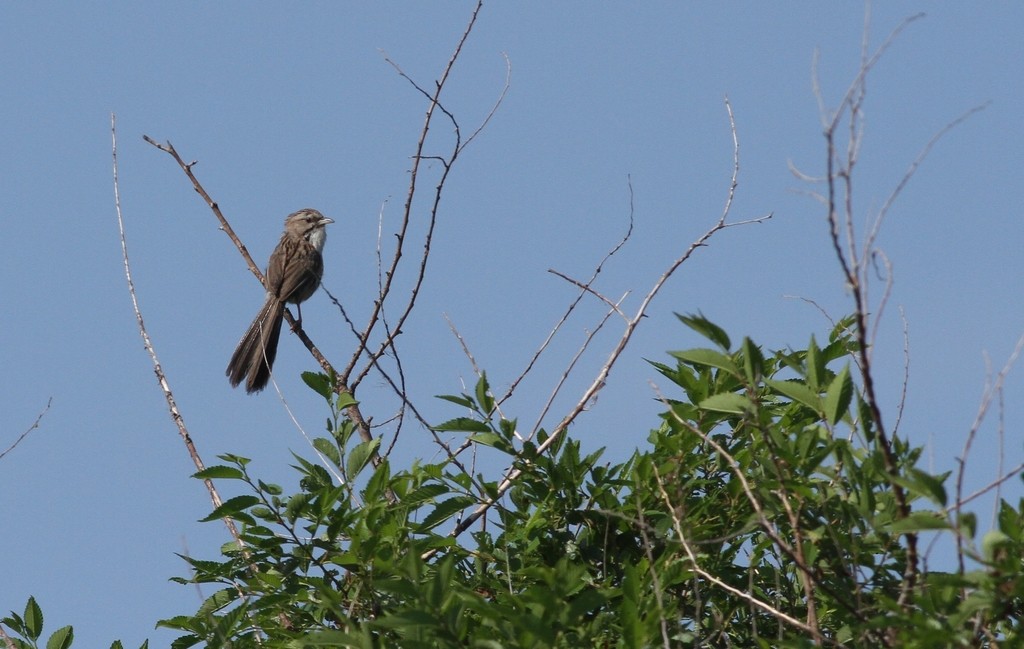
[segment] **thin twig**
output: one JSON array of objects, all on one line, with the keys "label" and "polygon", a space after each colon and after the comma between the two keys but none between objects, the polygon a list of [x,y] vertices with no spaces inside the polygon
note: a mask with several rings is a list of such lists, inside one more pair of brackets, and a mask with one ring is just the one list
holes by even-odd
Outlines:
[{"label": "thin twig", "polygon": [[[967,499],[963,498],[963,486],[966,469],[966,463],[974,441],[987,414],[992,405],[993,401],[1001,395],[1005,381],[1017,359],[1024,350],[1024,334],[1018,340],[1004,365],[994,378],[988,373],[980,404],[974,420],[967,434],[962,452],[958,460],[959,467],[956,480],[956,502],[953,509],[955,520],[960,521],[962,505],[975,497],[974,495]],[[961,574],[965,569],[962,548],[962,539],[958,534],[956,538],[958,554],[959,568]],[[997,487],[1004,481],[1000,479],[995,481],[986,489]]]},{"label": "thin twig", "polygon": [[464,31],[440,77],[435,83],[434,92],[428,93],[404,72],[396,63],[385,57],[387,62],[418,91],[428,98],[429,102],[424,119],[424,123],[415,150],[401,224],[396,235],[397,244],[391,263],[385,275],[384,286],[373,306],[368,323],[360,336],[360,344],[344,371],[339,376],[343,381],[347,381],[363,352],[367,350],[370,337],[376,325],[380,320],[379,316],[392,289],[395,276],[404,252],[404,245],[412,215],[412,207],[418,184],[420,164],[424,158],[423,152],[435,110],[441,110],[453,124],[456,142],[448,159],[441,159],[443,170],[435,190],[418,269],[406,303],[394,325],[394,329],[370,355],[370,359],[351,383],[354,390],[381,356],[390,348],[414,308],[425,277],[441,199],[448,175],[461,150],[461,132],[453,114],[440,105],[440,97],[451,72],[474,26],[482,5],[479,0]]},{"label": "thin twig", "polygon": [[829,644],[835,646],[844,646],[840,643],[823,635],[819,630],[795,618],[746,592],[731,585],[701,567],[684,531],[681,522],[671,505],[671,500],[657,471],[657,467],[654,467],[656,480],[661,497],[671,515],[676,536],[680,544],[686,553],[693,570],[708,581],[795,628],[810,634],[816,642]]},{"label": "thin twig", "polygon": [[579,288],[583,293],[588,293],[594,296],[604,303],[628,322],[628,316],[621,310],[620,305],[622,300],[613,303],[611,300],[595,290],[588,284],[586,284],[550,267],[547,272],[556,276]]},{"label": "thin twig", "polygon": [[[705,246],[710,239],[721,230],[735,226],[762,222],[769,219],[771,215],[734,223],[726,223],[733,201],[738,182],[739,162],[739,147],[732,107],[726,97],[725,102],[733,143],[734,162],[732,176],[723,210],[717,222],[691,244],[679,257],[675,259],[654,283],[640,304],[633,318],[626,324],[624,332],[590,385],[566,415],[552,430],[548,438],[536,448],[536,453],[545,453],[557,443],[604,385],[610,372],[632,338],[634,332],[644,318],[650,304],[676,270],[691,257],[696,250]],[[471,526],[490,509],[516,481],[524,470],[517,468],[508,472],[505,479],[497,486],[494,496],[483,501],[459,524],[452,530],[451,535],[458,536]]]},{"label": "thin twig", "polygon": [[[569,318],[585,295],[586,291],[582,289],[570,304],[528,362],[526,366],[516,379],[512,382],[504,395],[496,401],[501,405],[512,396],[518,386],[531,371],[540,357]],[[629,203],[628,226],[623,236],[605,255],[595,267],[590,277],[581,288],[589,288],[603,269],[604,265],[617,253],[621,250],[631,237],[634,226],[634,195],[631,177],[627,175],[627,186],[629,194]]]},{"label": "thin twig", "polygon": [[[145,325],[138,302],[131,272],[119,191],[117,152],[116,117],[112,112],[111,118],[113,178],[114,204],[117,218],[122,254],[123,266],[133,310],[144,346],[153,364],[154,372],[161,390],[167,403],[168,410],[191,459],[198,472],[204,470],[205,466],[197,450],[178,407]],[[232,518],[226,516],[221,519],[245,558],[249,556],[249,552]],[[210,496],[214,509],[220,507],[223,502],[211,478],[204,478],[203,482]],[[240,584],[234,583],[235,589],[243,600],[248,597]],[[262,633],[258,632],[253,634],[258,646],[263,644]],[[186,165],[186,172],[191,174],[191,165]]]},{"label": "thin twig", "polygon": [[37,416],[33,424],[23,432],[20,435],[9,447],[2,452],[0,452],[0,459],[1,459],[13,450],[17,446],[34,430],[38,428],[43,417],[48,411],[52,403],[53,397],[51,396],[42,410]]}]

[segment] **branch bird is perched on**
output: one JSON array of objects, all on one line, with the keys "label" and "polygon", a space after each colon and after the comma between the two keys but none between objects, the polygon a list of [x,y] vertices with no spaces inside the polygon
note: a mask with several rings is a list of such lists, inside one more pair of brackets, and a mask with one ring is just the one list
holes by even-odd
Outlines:
[{"label": "branch bird is perched on", "polygon": [[298,305],[298,322],[301,322],[301,303],[310,297],[319,286],[323,271],[322,253],[326,237],[325,226],[334,222],[314,209],[302,209],[285,218],[283,235],[270,257],[265,276],[267,293],[265,303],[238,344],[227,367],[226,374],[232,386],[237,387],[244,379],[246,392],[251,394],[265,388],[269,380],[278,345],[285,303]]}]

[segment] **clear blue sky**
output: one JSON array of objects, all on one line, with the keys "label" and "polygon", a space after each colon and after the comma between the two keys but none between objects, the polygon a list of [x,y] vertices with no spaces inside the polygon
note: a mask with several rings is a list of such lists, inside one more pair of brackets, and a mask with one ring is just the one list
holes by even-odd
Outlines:
[{"label": "clear blue sky", "polygon": [[[171,159],[142,142],[142,134],[172,141],[195,168],[259,263],[265,262],[288,212],[311,205],[337,220],[327,242],[325,284],[362,323],[374,294],[377,216],[397,217],[425,102],[383,60],[381,49],[424,85],[431,85],[468,20],[471,3],[43,3],[6,4],[0,11],[0,225],[3,319],[0,449],[7,447],[53,397],[41,426],[0,462],[0,611],[19,610],[30,593],[44,606],[49,630],[73,623],[81,647],[169,643],[174,634],[151,629],[156,619],[196,610],[196,591],[166,581],[186,571],[176,552],[211,558],[226,537],[220,524],[198,524],[210,507],[165,408],[135,326],[123,277],[112,196],[109,114],[118,113],[122,201],[142,311],[186,421],[207,463],[224,451],[249,456],[262,477],[294,487],[289,450],[310,454],[272,390],[253,398],[230,388],[222,373],[231,350],[261,302],[261,290]],[[513,66],[511,90],[496,116],[452,172],[426,288],[400,347],[415,395],[434,422],[462,414],[430,395],[457,392],[474,376],[442,317],[449,314],[498,388],[511,381],[575,293],[547,268],[582,278],[625,230],[630,176],[635,192],[635,236],[602,274],[599,289],[615,297],[631,289],[630,309],[678,252],[718,217],[728,184],[732,154],[723,96],[733,103],[743,151],[735,220],[775,213],[770,223],[724,232],[685,266],[662,294],[595,406],[572,431],[588,449],[606,445],[613,460],[644,444],[659,409],[648,381],[659,379],[643,360],[702,343],[670,315],[700,310],[732,332],[773,348],[800,345],[829,329],[819,312],[791,296],[811,297],[838,316],[852,308],[827,243],[823,211],[787,169],[788,160],[812,175],[823,170],[824,151],[810,71],[816,47],[825,101],[834,106],[858,66],[864,11],[858,3],[486,3],[453,77],[445,103],[469,129],[483,118],[503,86],[506,52]],[[876,5],[870,35],[874,45],[911,13],[927,12],[900,37],[869,79],[865,138],[856,182],[857,212],[866,218],[882,203],[929,138],[957,115],[988,100],[991,105],[940,142],[894,207],[879,242],[895,266],[896,286],[875,353],[888,417],[893,419],[902,377],[901,305],[909,322],[911,369],[902,433],[929,449],[924,465],[952,469],[977,409],[989,357],[998,369],[1023,331],[1024,234],[1018,178],[1023,167],[1024,5],[1017,3],[941,3],[916,1]],[[531,423],[561,368],[601,310],[590,303],[506,412]],[[326,414],[297,378],[314,364],[294,338],[284,336],[275,375],[306,428],[317,433]],[[336,363],[347,359],[354,342],[322,292],[303,309],[307,330]],[[1022,367],[1005,386],[1006,467],[1021,462]],[[967,468],[970,488],[996,475],[999,450],[994,417],[982,430]],[[398,443],[396,461],[436,455],[427,433],[409,428]],[[611,338],[603,338],[554,414],[561,413],[603,357]],[[359,396],[378,421],[386,419],[382,384],[370,379]],[[1014,500],[1023,492],[1015,479],[1003,491]],[[447,140],[441,122],[435,128],[438,147]]]}]

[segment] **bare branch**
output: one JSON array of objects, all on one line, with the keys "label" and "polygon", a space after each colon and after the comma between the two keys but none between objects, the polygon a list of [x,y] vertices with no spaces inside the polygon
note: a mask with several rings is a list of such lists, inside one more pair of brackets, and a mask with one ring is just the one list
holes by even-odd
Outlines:
[{"label": "bare branch", "polygon": [[617,302],[613,302],[608,298],[591,288],[589,284],[585,284],[564,274],[554,269],[548,269],[548,272],[580,288],[584,293],[588,293],[596,297],[624,319],[628,322],[628,316],[621,310],[620,305],[625,296]]},{"label": "bare branch", "polygon": [[[734,117],[731,105],[726,97],[725,102],[733,144],[734,162],[732,176],[723,210],[717,222],[687,248],[679,257],[675,259],[654,283],[641,303],[632,319],[626,324],[624,332],[592,382],[569,412],[552,430],[548,438],[536,448],[536,453],[545,453],[557,442],[605,384],[611,370],[631,339],[636,328],[644,317],[650,304],[676,270],[691,257],[696,250],[704,246],[719,231],[737,225],[763,222],[771,217],[771,215],[737,223],[726,223],[730,211],[738,182],[739,162],[739,146]],[[505,479],[498,485],[495,496],[488,498],[451,531],[451,536],[458,536],[467,529],[477,520],[510,488],[522,473],[522,468],[508,471]]]},{"label": "bare branch", "polygon": [[882,223],[889,210],[934,147],[944,136],[976,114],[984,110],[991,104],[991,100],[970,109],[944,126],[932,136],[901,178],[880,209],[876,217],[865,243],[865,251],[873,247]]},{"label": "bare branch", "polygon": [[0,452],[0,459],[1,459],[13,450],[17,446],[34,430],[38,428],[43,417],[48,411],[52,403],[52,397],[50,397],[44,407],[30,427],[20,434],[18,438],[6,449],[2,452]]},{"label": "bare branch", "polygon": [[507,53],[503,52],[502,55],[506,64],[506,77],[504,85],[498,98],[490,111],[479,125],[460,147],[460,151],[470,144],[486,127],[490,120],[497,112],[510,88],[511,82],[511,61]]},{"label": "bare branch", "polygon": [[[507,391],[497,402],[501,404],[510,398],[520,383],[531,371],[537,361],[584,297],[586,290],[582,290],[569,305],[546,338],[534,353],[524,369],[520,374],[510,385]],[[634,195],[631,178],[627,175],[627,185],[630,199],[629,222],[627,229],[621,240],[609,250],[597,265],[589,278],[581,288],[589,288],[603,269],[605,263],[623,248],[632,235],[634,224]]]},{"label": "bare branch", "polygon": [[[708,581],[784,622],[811,635],[817,643],[826,643],[836,646],[841,646],[841,644],[821,634],[818,629],[790,616],[781,610],[755,597],[749,593],[734,587],[701,567],[684,531],[681,522],[675,512],[656,466],[654,469],[660,495],[668,508],[672,512],[673,526],[677,537],[687,556],[694,571]],[[739,471],[735,474],[741,475]]]},{"label": "bare branch", "polygon": [[[968,432],[961,455],[958,459],[959,468],[957,472],[956,485],[956,502],[953,509],[956,520],[960,520],[962,505],[989,490],[997,487],[1005,481],[1004,477],[997,479],[980,492],[973,494],[967,498],[963,498],[963,486],[966,469],[966,464],[971,448],[983,422],[995,399],[1001,399],[1004,384],[1007,377],[1016,361],[1024,349],[1024,334],[1018,340],[1013,350],[1002,368],[994,378],[989,374],[975,418]],[[962,574],[964,568],[962,546],[963,540],[957,534],[957,543],[959,567]],[[1014,475],[1020,470],[1019,466],[1007,476]]]},{"label": "bare branch", "polygon": [[370,360],[351,382],[353,391],[379,359],[393,344],[413,309],[426,275],[427,264],[430,257],[432,238],[437,223],[438,211],[448,175],[461,150],[461,136],[459,127],[453,115],[440,104],[440,97],[451,72],[473,28],[482,5],[482,0],[477,3],[462,35],[440,77],[435,83],[434,92],[426,92],[391,60],[385,59],[403,77],[430,100],[415,151],[401,224],[396,237],[397,242],[391,263],[385,275],[384,285],[374,304],[368,323],[360,336],[360,344],[344,371],[339,375],[343,382],[348,380],[364,350],[368,349],[369,338],[380,319],[380,314],[391,291],[396,273],[404,253],[404,246],[412,216],[413,200],[415,196],[426,139],[436,110],[441,110],[453,124],[456,141],[448,158],[438,158],[442,163],[443,171],[435,189],[418,268],[408,298],[396,321],[392,332],[387,333],[383,341],[370,355]]}]

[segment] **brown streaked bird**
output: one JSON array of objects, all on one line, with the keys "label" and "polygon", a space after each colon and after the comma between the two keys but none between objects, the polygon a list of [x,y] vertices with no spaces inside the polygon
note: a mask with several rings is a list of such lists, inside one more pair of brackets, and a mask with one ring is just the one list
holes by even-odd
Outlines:
[{"label": "brown streaked bird", "polygon": [[298,322],[301,322],[301,303],[310,297],[319,286],[323,271],[322,253],[326,237],[325,225],[335,222],[313,209],[302,209],[285,218],[283,235],[270,257],[265,275],[267,295],[263,306],[238,344],[227,367],[226,374],[232,386],[237,387],[244,379],[246,393],[255,393],[265,388],[269,380],[278,345],[285,303],[295,304],[298,308]]}]

